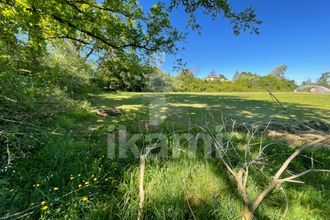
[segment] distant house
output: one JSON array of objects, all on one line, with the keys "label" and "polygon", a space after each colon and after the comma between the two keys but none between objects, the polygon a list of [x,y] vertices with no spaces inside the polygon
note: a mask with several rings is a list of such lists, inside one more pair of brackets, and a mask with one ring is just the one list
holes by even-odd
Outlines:
[{"label": "distant house", "polygon": [[217,80],[221,81],[225,81],[227,80],[225,76],[222,74],[217,74],[213,72],[212,72],[205,78],[203,78],[207,81],[213,81]]},{"label": "distant house", "polygon": [[303,92],[320,93],[330,93],[330,89],[322,86],[316,85],[303,85],[305,86],[301,86],[294,90],[296,92]]}]

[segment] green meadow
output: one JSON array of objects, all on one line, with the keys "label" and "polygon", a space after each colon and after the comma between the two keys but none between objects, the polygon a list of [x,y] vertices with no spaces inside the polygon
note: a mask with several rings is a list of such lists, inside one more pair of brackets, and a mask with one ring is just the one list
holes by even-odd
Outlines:
[{"label": "green meadow", "polygon": [[[225,117],[246,120],[250,119],[257,120],[267,120],[271,118],[280,119],[288,118],[288,114],[298,120],[307,120],[320,119],[329,122],[330,118],[329,109],[330,111],[330,96],[326,94],[296,93],[283,92],[279,93],[274,93],[275,97],[283,104],[287,111],[285,113],[279,104],[275,102],[269,94],[265,92],[240,92],[218,93],[128,93],[122,92],[112,94],[106,93],[95,95],[90,98],[91,102],[106,108],[122,108],[129,116],[131,112],[138,116],[142,116],[151,108],[156,108],[160,107],[168,121],[174,121],[178,124],[183,123],[190,117],[194,119],[202,118],[205,116],[214,116],[218,118],[222,115]],[[164,98],[164,104],[157,104],[157,100]],[[178,121],[175,119],[183,119],[183,121]],[[154,101],[156,104],[152,106]]]},{"label": "green meadow", "polygon": [[327,1],[293,1],[285,5],[278,2],[248,1],[213,0],[159,0],[155,1],[121,0],[0,0],[0,220],[22,219],[113,220],[240,220],[328,220],[330,215],[330,86],[328,35],[329,17]]},{"label": "green meadow", "polygon": [[[315,120],[330,121],[330,95],[314,94],[274,93],[288,112],[282,112],[282,108],[266,93],[137,93],[121,92],[89,94],[86,101],[48,124],[49,132],[46,139],[40,139],[44,144],[38,149],[18,159],[2,173],[1,187],[0,211],[5,218],[80,219],[137,219],[138,208],[139,160],[133,157],[114,159],[107,158],[107,135],[109,125],[125,126],[129,134],[140,133],[144,134],[161,131],[170,138],[174,133],[199,132],[199,127],[212,126],[236,120],[238,124],[243,122],[248,130],[250,125],[259,121],[269,122],[270,120],[290,125],[296,123],[292,118],[301,122]],[[189,157],[189,150],[183,142],[179,158],[146,158],[145,183],[144,219],[241,219],[243,204],[233,180],[219,160],[214,158],[206,159],[200,153],[194,158]],[[311,173],[300,178],[304,183],[284,183],[268,195],[255,214],[256,219],[326,219],[329,214],[330,185],[328,173]],[[266,153],[270,156],[267,161],[268,165],[262,173],[253,168],[249,177],[248,194],[254,199],[288,155],[294,151],[294,144],[291,148],[286,141],[251,135],[243,128],[224,132],[224,136],[240,149],[251,141],[251,152],[257,152],[255,146],[271,144]],[[294,160],[290,167],[291,172],[298,172],[303,168],[309,168],[311,154],[317,166],[321,168],[330,167],[329,148],[309,150]],[[163,120],[161,125],[155,128],[145,127],[144,123],[148,121],[150,112],[160,112]],[[103,117],[96,114],[99,109],[121,108],[123,114],[119,116]],[[138,147],[142,150],[145,145],[138,141]],[[286,114],[291,113],[291,119]]]}]

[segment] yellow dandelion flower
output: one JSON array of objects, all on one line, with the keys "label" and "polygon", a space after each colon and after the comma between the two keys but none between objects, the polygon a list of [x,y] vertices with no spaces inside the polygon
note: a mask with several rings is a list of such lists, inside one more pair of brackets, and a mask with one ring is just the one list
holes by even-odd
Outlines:
[{"label": "yellow dandelion flower", "polygon": [[89,182],[87,181],[86,180],[85,185],[89,185]]},{"label": "yellow dandelion flower", "polygon": [[41,204],[42,206],[46,204],[46,201],[42,201]]},{"label": "yellow dandelion flower", "polygon": [[92,179],[95,181],[97,181],[97,178]]},{"label": "yellow dandelion flower", "polygon": [[81,188],[82,186],[82,184],[79,184],[78,187]]},{"label": "yellow dandelion flower", "polygon": [[60,189],[58,187],[54,187],[53,190],[56,191]]},{"label": "yellow dandelion flower", "polygon": [[88,200],[88,196],[87,198],[86,196],[82,198],[83,203],[84,202],[87,202]]},{"label": "yellow dandelion flower", "polygon": [[40,209],[44,211],[48,209],[48,206],[46,206],[48,205],[44,206]]}]

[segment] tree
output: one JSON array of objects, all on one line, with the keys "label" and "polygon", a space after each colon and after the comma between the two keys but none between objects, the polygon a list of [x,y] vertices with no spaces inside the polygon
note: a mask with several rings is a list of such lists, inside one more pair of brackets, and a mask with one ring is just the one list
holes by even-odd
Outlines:
[{"label": "tree", "polygon": [[272,71],[267,75],[272,76],[276,78],[283,79],[286,77],[284,76],[286,71],[288,67],[287,65],[281,65],[277,67],[272,70]]},{"label": "tree", "polygon": [[[177,42],[185,39],[186,33],[175,28],[169,18],[171,13],[180,7],[189,15],[188,26],[198,30],[199,26],[195,18],[195,13],[199,10],[213,18],[221,15],[230,21],[235,34],[249,30],[253,33],[258,33],[258,26],[261,22],[257,20],[254,10],[250,7],[240,12],[233,11],[226,0],[205,0],[185,1],[171,0],[170,2],[162,0],[148,9],[144,9],[138,1],[134,0],[50,0],[46,1],[40,0],[6,0],[0,2],[0,36],[1,44],[13,45],[22,40],[20,44],[28,48],[35,65],[30,66],[38,66],[38,58],[43,57],[47,52],[47,45],[55,44],[56,45],[63,44],[73,48],[78,55],[83,56],[86,61],[91,57],[96,61],[102,79],[109,82],[118,82],[117,88],[126,88],[131,86],[122,84],[124,79],[132,79],[130,70],[134,70],[130,67],[126,68],[126,61],[134,53],[134,65],[139,65],[138,70],[147,66],[154,53],[176,54],[178,50]],[[137,79],[143,75],[137,74]],[[113,62],[113,66],[108,64]],[[106,71],[105,67],[110,67]],[[124,59],[121,61],[116,59]]]},{"label": "tree", "polygon": [[233,77],[233,80],[235,80],[239,78],[240,72],[238,71],[236,71]]},{"label": "tree", "polygon": [[145,88],[147,83],[147,79],[146,75],[150,72],[151,67],[144,65],[140,64],[139,59],[135,54],[130,54],[130,56],[115,57],[108,59],[100,66],[98,71],[97,80],[101,86],[111,90],[139,91],[141,91]]},{"label": "tree", "polygon": [[259,34],[258,24],[259,26],[262,22],[257,19],[254,9],[251,7],[246,8],[244,11],[238,13],[233,11],[230,5],[227,0],[192,0],[188,1],[176,0],[171,0],[170,10],[177,8],[182,7],[189,16],[188,24],[194,29],[200,30],[200,25],[197,23],[195,15],[198,11],[202,11],[204,14],[211,15],[212,19],[216,19],[220,14],[225,18],[230,20],[235,35],[239,35],[241,31],[250,30],[251,33]]},{"label": "tree", "polygon": [[254,79],[258,78],[258,75],[256,74],[254,74],[250,72],[241,72],[238,77],[237,79],[252,81]]},{"label": "tree", "polygon": [[46,43],[56,40],[64,40],[67,42],[72,42],[77,46],[78,50],[96,50],[99,54],[104,56],[119,52],[126,52],[131,49],[138,51],[140,55],[149,55],[155,52],[175,53],[177,51],[176,42],[184,38],[184,34],[173,27],[170,21],[169,16],[172,11],[181,6],[183,7],[190,18],[188,24],[192,27],[196,28],[198,26],[195,18],[195,12],[200,8],[205,14],[209,14],[214,18],[218,15],[222,14],[224,18],[229,19],[233,25],[234,32],[237,34],[243,30],[250,30],[257,33],[257,25],[261,23],[257,20],[253,9],[249,8],[244,11],[237,13],[233,11],[226,0],[220,0],[215,2],[210,0],[184,1],[172,0],[168,5],[163,0],[154,5],[148,10],[144,10],[136,0],[106,0],[102,1],[90,0],[47,0],[49,1],[37,0],[32,1],[24,0],[7,0],[0,3],[0,28],[2,31],[0,37],[9,41],[15,41],[17,34],[26,35],[29,43],[34,50],[39,52],[45,49]]},{"label": "tree", "polygon": [[167,73],[158,68],[155,68],[155,67],[151,69],[151,73],[149,74],[148,75],[148,79],[147,84],[146,91],[161,92],[168,92],[173,90],[173,81],[171,76]]},{"label": "tree", "polygon": [[305,85],[311,85],[313,83],[311,79],[307,79],[307,80],[302,82],[303,87]]},{"label": "tree", "polygon": [[317,84],[322,86],[329,87],[330,85],[330,72],[327,72],[323,73],[317,82]]},{"label": "tree", "polygon": [[218,77],[220,80],[227,80],[227,79],[224,74],[219,74]]},{"label": "tree", "polygon": [[178,72],[177,78],[180,80],[186,80],[193,79],[194,77],[194,72],[193,74],[192,70],[188,69],[183,69],[179,74]]}]

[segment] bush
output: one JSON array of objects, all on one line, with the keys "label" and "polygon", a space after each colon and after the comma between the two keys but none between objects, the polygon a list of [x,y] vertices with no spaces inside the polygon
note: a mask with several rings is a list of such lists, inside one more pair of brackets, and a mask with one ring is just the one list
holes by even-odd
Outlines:
[{"label": "bush", "polygon": [[90,66],[85,64],[77,57],[68,50],[52,48],[50,53],[41,59],[39,63],[32,66],[26,52],[26,48],[18,46],[10,50],[4,46],[1,50],[0,66],[1,66],[0,78],[1,82],[0,107],[0,138],[2,163],[10,164],[11,160],[18,157],[24,156],[47,142],[48,132],[50,132],[50,126],[56,118],[62,114],[75,109],[81,105],[79,98],[88,92],[96,90],[90,85],[89,80],[92,70]]}]

